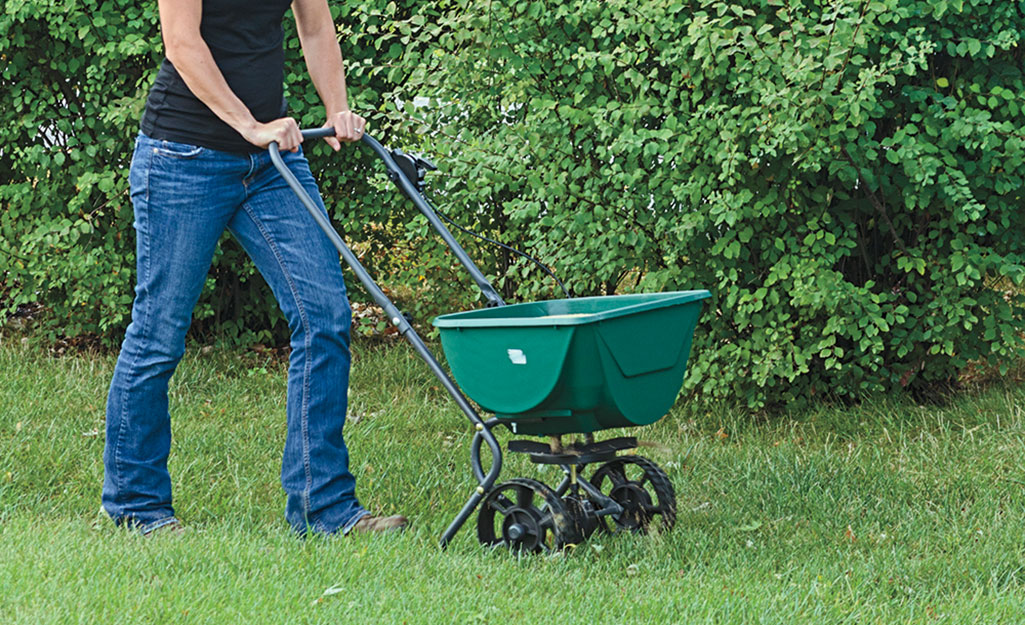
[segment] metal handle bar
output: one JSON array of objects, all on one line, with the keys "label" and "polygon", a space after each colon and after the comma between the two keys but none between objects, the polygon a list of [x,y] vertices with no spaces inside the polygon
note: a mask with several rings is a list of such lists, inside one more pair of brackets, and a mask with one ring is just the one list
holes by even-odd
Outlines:
[{"label": "metal handle bar", "polygon": [[[413,347],[477,430],[471,449],[471,467],[479,484],[466,504],[442,536],[439,542],[444,549],[497,479],[501,469],[502,459],[501,447],[491,431],[492,422],[485,423],[431,353],[423,341],[398,309],[383,292],[335,230],[326,216],[283,161],[276,142],[271,142],[268,147],[271,161],[320,228],[324,232],[374,300],[386,313],[389,319]],[[422,204],[436,221],[438,216],[422,201],[416,202],[420,194],[395,163],[389,151],[365,133],[360,141],[370,146],[384,162],[389,171],[389,177],[419,205]],[[484,476],[479,453],[481,437],[491,450],[492,460],[489,472]],[[302,130],[303,138],[317,138],[335,135],[332,127]],[[439,223],[451,239],[451,234]],[[476,268],[466,256],[470,266]],[[489,286],[481,273],[481,279]]]},{"label": "metal handle bar", "polygon": [[306,129],[300,131],[304,139],[320,138],[324,138],[335,135],[334,128],[330,127],[320,127],[322,128]]}]

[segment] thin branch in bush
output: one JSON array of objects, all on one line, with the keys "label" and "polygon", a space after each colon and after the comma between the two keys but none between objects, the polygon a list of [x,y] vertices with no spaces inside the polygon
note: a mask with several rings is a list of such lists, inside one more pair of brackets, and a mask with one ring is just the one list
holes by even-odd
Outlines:
[{"label": "thin branch in bush", "polygon": [[[833,39],[835,32],[840,10],[840,6],[837,6],[834,11],[833,18],[828,38],[822,60],[823,70],[821,79],[817,89],[821,92],[828,73],[828,67],[827,63]],[[864,5],[867,6],[867,1]]]},{"label": "thin branch in bush", "polygon": [[895,244],[906,257],[910,255],[904,243],[898,234],[883,203],[875,195],[867,184],[859,166],[854,161],[845,147],[841,147],[841,151],[847,161],[855,170],[857,174],[859,186],[863,188],[867,197],[880,214],[887,225]]},{"label": "thin branch in bush", "polygon": [[861,27],[864,22],[864,18],[871,0],[866,0],[863,4],[861,13],[851,38],[852,45],[849,49],[843,65],[841,68],[840,73],[841,77],[843,76],[854,52],[856,40]]}]

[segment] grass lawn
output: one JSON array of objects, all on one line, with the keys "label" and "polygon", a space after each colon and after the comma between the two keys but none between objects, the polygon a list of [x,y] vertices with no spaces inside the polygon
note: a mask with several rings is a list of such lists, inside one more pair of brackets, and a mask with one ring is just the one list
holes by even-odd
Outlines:
[{"label": "grass lawn", "polygon": [[[602,535],[571,551],[551,556],[521,556],[479,547],[471,520],[445,553],[436,541],[474,487],[469,469],[470,426],[406,346],[356,351],[347,435],[362,502],[377,513],[407,513],[416,525],[405,535],[298,540],[285,525],[278,471],[284,436],[284,364],[257,356],[190,350],[172,385],[174,444],[170,461],[178,514],[191,531],[147,539],[114,528],[99,511],[104,401],[114,358],[76,355],[55,359],[0,336],[0,623],[718,623],[1024,623],[1025,619],[1025,387],[1009,382],[938,408],[878,399],[855,408],[829,407],[761,422],[723,410],[701,413],[681,406],[655,426],[630,432],[658,444],[642,451],[668,470],[677,491],[680,513],[675,530],[655,536]],[[502,478],[535,477],[554,485],[559,477],[508,455]]]}]

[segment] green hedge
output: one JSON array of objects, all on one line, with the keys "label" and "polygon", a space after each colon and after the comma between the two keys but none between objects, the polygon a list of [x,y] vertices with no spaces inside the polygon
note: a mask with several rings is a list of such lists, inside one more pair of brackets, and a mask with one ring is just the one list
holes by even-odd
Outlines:
[{"label": "green hedge", "polygon": [[[827,3],[794,1],[704,2],[621,1],[461,3],[465,10],[438,25],[425,24],[414,88],[438,98],[433,117],[413,111],[427,129],[444,128],[434,141],[453,177],[449,197],[473,208],[464,217],[526,244],[550,262],[578,294],[708,287],[716,296],[701,324],[687,383],[708,396],[741,401],[753,407],[797,401],[816,394],[850,396],[908,386],[923,388],[951,382],[967,363],[979,360],[1004,367],[1021,349],[1025,207],[1022,200],[1025,114],[1022,37],[1025,30],[1023,3],[888,0]],[[544,293],[537,279],[520,279],[517,287],[524,298]]]},{"label": "green hedge", "polygon": [[[355,102],[391,142],[430,151],[442,168],[431,180],[440,202],[459,222],[530,250],[551,265],[576,295],[707,287],[715,294],[695,341],[687,388],[757,408],[804,400],[815,395],[854,397],[870,392],[948,384],[972,361],[1004,367],[1021,354],[1025,237],[1025,85],[1023,81],[1025,10],[1021,2],[922,0],[807,2],[621,1],[517,2],[439,1],[416,3],[336,3]],[[1,176],[5,306],[38,300],[51,307],[54,331],[117,336],[127,321],[132,259],[125,172],[135,121],[159,54],[152,8],[96,3],[10,3],[3,24],[2,154]],[[420,241],[425,229],[359,154],[343,168],[317,154],[314,160],[339,226],[412,309],[425,313],[473,303],[466,282],[452,280],[451,260],[437,244]],[[230,243],[219,258],[199,312],[199,329],[249,339],[274,327],[273,302]],[[553,296],[552,284],[527,264],[471,243],[472,253],[509,296],[526,299]],[[296,52],[291,49],[293,107],[319,122]]]}]

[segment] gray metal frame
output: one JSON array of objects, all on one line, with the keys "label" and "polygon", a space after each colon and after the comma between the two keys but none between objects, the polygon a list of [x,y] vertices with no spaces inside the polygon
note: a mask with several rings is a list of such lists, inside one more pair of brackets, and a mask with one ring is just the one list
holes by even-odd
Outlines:
[{"label": "gray metal frame", "polygon": [[[478,485],[468,501],[440,538],[440,546],[445,548],[476,508],[485,494],[494,484],[501,470],[502,449],[490,429],[499,422],[494,419],[485,422],[477,413],[396,306],[387,297],[335,230],[328,219],[283,162],[277,144],[273,142],[269,145],[269,153],[273,164],[335,247],[373,299],[386,313],[390,321],[413,347],[476,429],[471,448],[471,468]],[[504,301],[438,217],[412,181],[407,177],[396,163],[390,151],[369,135],[363,134],[361,141],[372,149],[384,163],[389,177],[414,203],[468,271],[492,307],[504,305]],[[481,442],[487,443],[492,456],[490,471],[485,475],[480,455]],[[320,138],[334,135],[332,128],[302,130],[304,139]]]}]

